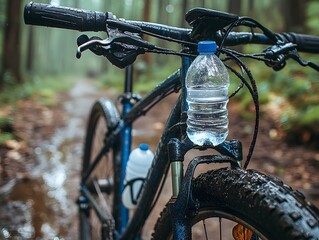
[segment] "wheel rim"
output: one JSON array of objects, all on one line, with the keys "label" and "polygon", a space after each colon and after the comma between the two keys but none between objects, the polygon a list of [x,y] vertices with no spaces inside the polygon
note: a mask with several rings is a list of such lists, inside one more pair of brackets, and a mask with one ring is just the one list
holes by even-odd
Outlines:
[{"label": "wheel rim", "polygon": [[[203,208],[199,210],[197,215],[193,218],[191,223],[192,227],[192,239],[201,240],[209,239],[220,240],[235,240],[239,239],[244,240],[249,239],[260,240],[264,240],[269,239],[255,227],[238,217],[232,214],[227,213],[224,211],[217,210],[214,208]],[[232,232],[236,225],[242,226],[250,231],[255,234],[254,238],[248,238],[248,233],[245,237],[245,234],[240,238],[233,237]],[[168,236],[167,235],[167,239],[173,239],[172,235]]]},{"label": "wheel rim", "polygon": [[[232,214],[227,213],[223,211],[215,210],[211,208],[202,209],[197,216],[193,219],[192,224],[192,239],[211,239],[232,240],[237,239],[233,235],[233,230],[235,226],[239,227],[242,226],[250,231],[259,237],[254,239],[264,240],[267,239],[264,234],[259,231],[257,227],[255,227],[238,217]],[[241,239],[251,239],[244,235],[247,232],[245,232],[241,235],[245,237]],[[237,226],[239,224],[241,225]]]}]

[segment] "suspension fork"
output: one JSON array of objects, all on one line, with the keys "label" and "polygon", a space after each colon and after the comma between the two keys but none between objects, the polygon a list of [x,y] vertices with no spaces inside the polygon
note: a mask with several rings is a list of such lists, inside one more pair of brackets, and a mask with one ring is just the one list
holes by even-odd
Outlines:
[{"label": "suspension fork", "polygon": [[[182,140],[175,138],[171,139],[168,145],[169,153],[169,160],[172,161],[173,185],[173,196],[169,205],[170,213],[172,217],[174,239],[180,239],[191,240],[191,220],[193,216],[197,211],[197,207],[195,203],[196,199],[193,199],[192,189],[192,185],[195,169],[199,164],[224,163],[230,163],[232,168],[240,168],[239,161],[242,161],[242,144],[237,140],[226,141],[216,147],[208,146],[206,148],[213,148],[223,155],[200,156],[193,158],[187,168],[185,175],[183,175],[183,171],[179,169],[179,165],[183,163],[184,156],[188,151],[196,146],[187,137]],[[174,174],[181,176],[177,178]]]},{"label": "suspension fork", "polygon": [[[217,155],[213,156],[197,157],[192,160],[189,164],[184,177],[183,172],[183,163],[185,154],[191,149],[195,147],[194,145],[185,134],[185,126],[181,133],[183,140],[177,139],[171,139],[168,145],[168,149],[169,159],[171,163],[173,196],[169,205],[169,209],[172,217],[173,226],[173,239],[180,239],[191,240],[191,216],[187,215],[188,210],[196,210],[195,204],[192,198],[192,181],[196,167],[200,164],[207,163],[205,164],[214,163],[222,163],[229,162],[233,168],[237,168],[241,167],[238,163],[242,160],[242,150],[241,143],[237,140],[233,140],[229,142],[225,142],[220,145],[215,147],[215,150],[226,155]],[[182,122],[186,123],[187,116],[186,114],[188,107],[186,100],[187,95],[186,82],[186,73],[192,61],[192,59],[188,57],[182,57],[181,82],[182,80],[182,91],[181,118]]]},{"label": "suspension fork", "polygon": [[[184,155],[180,158],[176,158],[176,152],[173,152],[177,149],[171,143],[169,150],[169,154],[173,154],[174,156],[170,155],[169,157],[171,160],[171,168],[172,182],[172,186],[173,198],[177,197],[178,194],[180,190],[183,177],[183,161]],[[181,121],[184,122],[186,121],[186,114],[188,107],[188,105],[186,101],[187,94],[186,83],[186,74],[188,69],[192,62],[192,58],[188,57],[182,57],[181,78],[182,93],[181,114]],[[181,131],[181,134],[184,138],[185,131]]]}]

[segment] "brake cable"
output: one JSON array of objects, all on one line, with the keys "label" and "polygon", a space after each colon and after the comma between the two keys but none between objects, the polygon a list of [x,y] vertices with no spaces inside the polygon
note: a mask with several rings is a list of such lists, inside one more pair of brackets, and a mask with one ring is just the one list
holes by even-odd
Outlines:
[{"label": "brake cable", "polygon": [[[297,61],[300,65],[312,67],[319,72],[319,66],[311,62],[302,60],[296,49],[296,45],[291,43],[285,43],[278,39],[275,34],[253,19],[245,17],[241,17],[229,26],[223,36],[218,52],[225,54],[228,57],[223,61],[231,59],[240,67],[242,74],[229,65],[225,64],[227,68],[231,71],[241,80],[241,84],[237,88],[229,97],[230,98],[237,94],[244,86],[246,86],[252,97],[255,107],[255,125],[253,134],[248,153],[244,165],[244,169],[246,169],[251,160],[257,139],[259,127],[259,107],[258,92],[256,82],[251,72],[245,64],[239,59],[244,57],[265,62],[268,66],[272,67],[276,70],[280,70],[284,66],[283,64],[287,58],[291,58]],[[128,49],[136,53],[135,59],[137,55],[147,52],[161,54],[166,54],[191,57],[196,57],[196,55],[188,52],[179,52],[165,48],[162,48],[145,41],[133,34],[119,33],[114,36],[104,40],[98,39],[91,40],[79,46],[77,56],[80,56],[82,51],[96,47],[102,46],[106,52],[107,51],[111,50],[113,44],[119,44],[124,50]],[[222,48],[227,37],[233,28],[242,25],[248,26],[247,23],[251,23],[253,27],[259,27],[267,37],[275,43],[275,45],[267,49],[262,54],[243,54],[230,49]],[[196,46],[197,43],[174,39],[149,32],[143,30],[137,26],[130,25],[117,21],[109,21],[110,25],[123,27],[125,24],[126,29],[136,33],[136,32],[147,34],[154,37],[190,46]],[[244,73],[246,73],[249,79],[249,83],[244,77]],[[276,65],[278,69],[275,68]]]},{"label": "brake cable", "polygon": [[197,43],[186,41],[169,37],[164,36],[154,33],[144,30],[141,27],[127,23],[124,21],[119,20],[115,19],[108,19],[107,22],[108,27],[111,27],[119,29],[124,32],[127,31],[132,33],[145,34],[150,36],[168,41],[177,43],[185,45],[196,46],[197,46]]},{"label": "brake cable", "polygon": [[218,51],[227,55],[233,59],[246,73],[250,81],[250,86],[246,79],[233,68],[228,65],[227,68],[229,68],[243,83],[247,88],[252,96],[255,107],[255,124],[253,136],[250,144],[249,151],[247,155],[246,160],[244,164],[244,169],[246,169],[248,165],[249,164],[254,150],[257,139],[259,127],[259,105],[258,92],[256,82],[251,72],[248,68],[234,53],[223,48],[224,49],[219,49]]}]

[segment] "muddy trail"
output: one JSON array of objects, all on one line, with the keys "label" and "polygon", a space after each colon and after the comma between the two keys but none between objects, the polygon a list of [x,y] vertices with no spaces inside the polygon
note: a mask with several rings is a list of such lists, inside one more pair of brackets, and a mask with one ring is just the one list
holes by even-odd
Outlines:
[{"label": "muddy trail", "polygon": [[[77,81],[69,92],[58,97],[59,105],[53,108],[38,107],[29,102],[22,103],[22,107],[32,112],[31,117],[20,116],[17,112],[15,117],[21,122],[16,128],[26,135],[20,137],[25,139],[24,143],[16,142],[10,142],[0,151],[2,164],[7,169],[1,169],[0,202],[0,239],[78,239],[77,227],[77,207],[75,203],[78,194],[79,174],[81,167],[82,147],[87,117],[90,107],[96,99],[106,96],[116,100],[115,94],[108,90],[99,90],[94,87],[94,82],[88,79]],[[278,177],[288,184],[305,194],[315,205],[319,207],[319,151],[310,150],[304,147],[293,147],[286,144],[277,136],[276,124],[265,116],[261,122],[260,133],[253,159],[250,167],[271,175]],[[169,112],[177,96],[173,95],[162,101],[156,109],[152,109],[147,115],[134,123],[133,130],[133,148],[142,142],[148,143],[154,152]],[[247,121],[241,118],[234,105],[230,105],[230,138],[239,138],[248,148],[251,137],[253,126],[251,121]],[[143,236],[148,240],[155,220],[161,211],[161,207],[156,207],[147,223]],[[158,204],[163,206],[171,194],[169,184],[163,191],[164,198],[160,200]],[[30,127],[28,122],[36,123]],[[247,147],[243,153],[247,154]],[[188,158],[192,157],[191,153]]]}]

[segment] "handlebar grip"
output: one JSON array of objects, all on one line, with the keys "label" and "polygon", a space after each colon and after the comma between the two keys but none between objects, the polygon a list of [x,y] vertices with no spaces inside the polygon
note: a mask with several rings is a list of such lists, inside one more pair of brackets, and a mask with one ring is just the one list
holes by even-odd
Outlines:
[{"label": "handlebar grip", "polygon": [[36,3],[31,2],[26,5],[24,11],[24,20],[26,24],[52,27],[68,29],[76,30],[81,31],[106,31],[106,20],[108,19],[109,13],[98,12],[94,11],[81,10],[72,8],[56,6],[46,4]]},{"label": "handlebar grip", "polygon": [[291,32],[289,33],[284,33],[278,34],[280,38],[281,39],[285,41],[291,42],[297,44],[297,48],[299,51],[313,53],[319,53],[319,37],[317,36],[307,35],[303,34],[299,34]]}]

